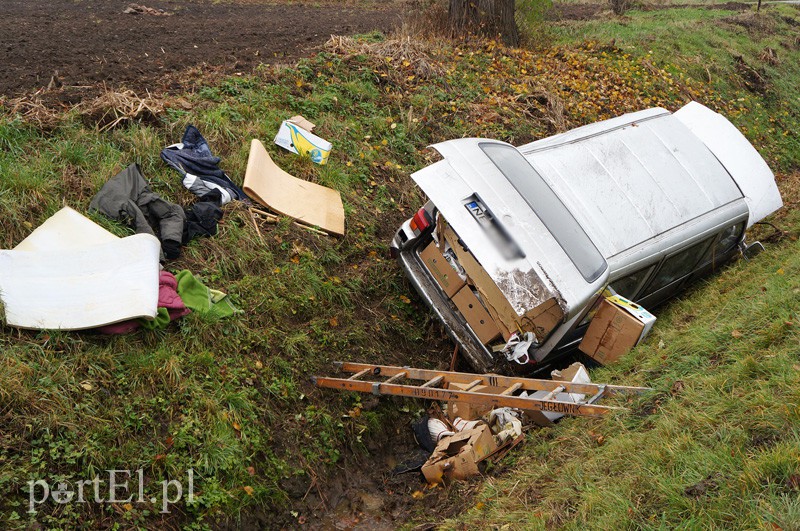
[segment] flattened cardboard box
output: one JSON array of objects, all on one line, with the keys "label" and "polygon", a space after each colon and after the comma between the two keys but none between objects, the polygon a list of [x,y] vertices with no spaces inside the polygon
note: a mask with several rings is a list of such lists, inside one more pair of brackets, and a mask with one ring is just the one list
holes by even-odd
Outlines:
[{"label": "flattened cardboard box", "polygon": [[646,335],[651,329],[656,318],[642,307],[618,295],[604,299],[601,304],[591,322],[584,337],[579,346],[580,350],[602,364],[612,363],[635,347]]},{"label": "flattened cardboard box", "polygon": [[540,338],[546,337],[561,321],[563,317],[563,313],[555,298],[549,299],[540,305],[527,311],[525,315],[519,316],[510,304],[495,282],[469,251],[463,248],[458,242],[458,237],[444,219],[440,218],[442,240],[446,239],[456,256],[459,263],[480,294],[487,309],[500,330],[504,340],[508,340],[511,334],[519,330],[523,332],[530,331]]},{"label": "flattened cardboard box", "polygon": [[478,462],[493,452],[497,447],[488,425],[483,424],[475,428],[457,433],[441,440],[429,459],[422,468],[422,472],[429,483],[440,483],[445,479],[462,479],[479,474]]},{"label": "flattened cardboard box", "polygon": [[439,250],[435,243],[431,242],[420,254],[420,257],[431,274],[448,297],[451,298],[465,285],[465,281],[461,278]]}]

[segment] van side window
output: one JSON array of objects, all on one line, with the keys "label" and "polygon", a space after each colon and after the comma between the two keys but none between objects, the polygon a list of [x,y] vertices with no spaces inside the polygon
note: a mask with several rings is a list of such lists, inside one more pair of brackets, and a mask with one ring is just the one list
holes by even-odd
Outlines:
[{"label": "van side window", "polygon": [[717,237],[715,236],[692,246],[666,259],[648,287],[645,293],[650,294],[690,274],[703,256],[711,241]]},{"label": "van side window", "polygon": [[744,227],[744,222],[739,222],[737,224],[727,228],[722,231],[716,244],[712,247],[704,258],[703,263],[715,261],[730,252],[738,243],[742,235]]},{"label": "van side window", "polygon": [[616,293],[632,301],[642,284],[654,269],[655,265],[651,265],[651,266],[643,268],[625,277],[623,277],[613,282],[610,286]]}]

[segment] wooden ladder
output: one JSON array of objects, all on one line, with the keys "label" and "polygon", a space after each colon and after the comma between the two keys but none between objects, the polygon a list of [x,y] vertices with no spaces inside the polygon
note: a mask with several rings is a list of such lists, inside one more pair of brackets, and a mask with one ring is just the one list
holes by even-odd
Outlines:
[{"label": "wooden ladder", "polygon": [[[476,374],[379,365],[373,365],[338,361],[333,363],[341,372],[353,374],[346,378],[324,377],[313,377],[314,384],[319,387],[383,395],[391,395],[445,401],[458,401],[479,404],[490,405],[494,408],[509,407],[524,410],[535,410],[573,415],[597,417],[625,408],[596,405],[597,401],[601,398],[618,394],[639,394],[653,390],[645,387],[633,387],[591,383],[587,384],[539,379],[531,379],[488,374]],[[556,399],[559,393],[581,394],[590,397],[580,402],[565,401]],[[544,397],[537,398],[514,396],[523,390],[531,394],[538,391],[548,392]],[[504,389],[495,393],[471,391],[480,385]],[[463,389],[448,389],[451,383],[466,385]],[[380,381],[376,378],[386,378]]]}]

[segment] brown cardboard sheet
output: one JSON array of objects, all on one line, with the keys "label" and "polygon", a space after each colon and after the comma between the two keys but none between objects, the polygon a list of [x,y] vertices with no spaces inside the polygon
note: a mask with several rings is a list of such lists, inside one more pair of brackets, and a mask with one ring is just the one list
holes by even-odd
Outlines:
[{"label": "brown cardboard sheet", "polygon": [[250,151],[243,189],[247,195],[272,211],[295,219],[304,224],[317,227],[331,234],[344,235],[345,227],[345,217],[341,196],[338,191],[294,177],[277,166],[259,140],[253,138]]},{"label": "brown cardboard sheet", "polygon": [[456,306],[482,344],[486,344],[501,334],[500,330],[490,315],[472,291],[469,286],[465,286],[452,297],[452,301]]}]

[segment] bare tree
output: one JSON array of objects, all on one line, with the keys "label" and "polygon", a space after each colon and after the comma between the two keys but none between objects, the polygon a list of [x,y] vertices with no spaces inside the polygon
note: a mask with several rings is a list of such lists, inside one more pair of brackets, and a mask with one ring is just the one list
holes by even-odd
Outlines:
[{"label": "bare tree", "polygon": [[505,44],[515,46],[519,44],[519,33],[515,18],[515,0],[449,0],[449,26],[455,33],[466,32],[478,33],[492,37],[500,36]]}]

